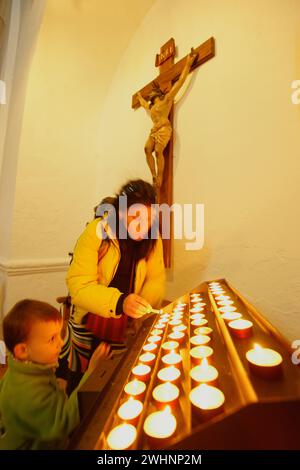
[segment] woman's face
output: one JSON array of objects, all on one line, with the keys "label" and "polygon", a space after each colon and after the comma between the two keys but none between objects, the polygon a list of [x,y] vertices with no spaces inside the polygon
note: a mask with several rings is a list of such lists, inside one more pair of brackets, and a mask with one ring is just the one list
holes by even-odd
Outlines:
[{"label": "woman's face", "polygon": [[129,207],[127,211],[127,217],[124,217],[124,223],[128,233],[131,238],[136,241],[140,241],[148,236],[148,232],[151,226],[156,215],[156,211],[154,207],[144,205],[139,203],[140,204],[135,204]]}]

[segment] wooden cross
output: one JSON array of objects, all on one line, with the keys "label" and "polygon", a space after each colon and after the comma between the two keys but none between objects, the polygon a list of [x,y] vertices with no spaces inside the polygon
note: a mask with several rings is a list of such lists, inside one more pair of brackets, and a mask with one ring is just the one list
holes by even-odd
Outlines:
[{"label": "wooden cross", "polygon": [[[156,55],[155,67],[159,67],[160,74],[152,81],[132,96],[132,108],[137,109],[140,105],[137,95],[140,92],[143,98],[148,101],[150,93],[153,91],[153,83],[158,84],[162,91],[167,92],[171,89],[172,85],[178,80],[186,62],[187,56],[183,58],[174,65],[174,59],[176,51],[174,38],[171,38],[168,42],[161,47],[160,54]],[[164,151],[165,167],[164,165],[163,183],[159,190],[158,199],[159,204],[165,203],[172,207],[173,201],[173,135]],[[195,51],[198,54],[191,68],[193,70],[215,56],[215,42],[213,37],[212,37],[196,48]],[[171,231],[170,239],[163,239],[164,255],[165,267],[171,267],[172,244],[173,225],[172,214],[170,223]],[[173,124],[174,106],[173,106],[169,116],[169,120],[173,129]]]}]

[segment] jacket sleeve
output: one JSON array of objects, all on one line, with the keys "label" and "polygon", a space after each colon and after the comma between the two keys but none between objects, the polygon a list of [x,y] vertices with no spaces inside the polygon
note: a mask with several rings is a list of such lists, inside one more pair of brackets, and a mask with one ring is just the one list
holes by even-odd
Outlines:
[{"label": "jacket sleeve", "polygon": [[100,284],[98,281],[98,253],[102,240],[100,230],[97,229],[100,220],[94,219],[86,228],[78,240],[75,247],[73,255],[73,259],[67,274],[67,285],[72,299],[72,303],[83,310],[105,317],[112,317],[117,318],[120,316],[116,314],[116,307],[121,293],[118,289]]},{"label": "jacket sleeve", "polygon": [[139,294],[140,296],[145,298],[154,308],[159,308],[163,299],[165,290],[165,271],[163,253],[163,247],[161,237],[157,241],[155,248],[147,261],[147,272],[145,280],[141,291]]},{"label": "jacket sleeve", "polygon": [[[32,384],[29,385],[26,394],[28,402],[27,412],[23,411],[19,416],[21,420],[23,432],[26,437],[41,442],[56,442],[59,447],[66,439],[79,423],[80,419],[78,403],[78,391],[89,375],[88,371],[83,377],[79,385],[68,398],[64,391],[60,389],[57,385],[53,383],[49,384],[49,379],[45,378],[43,381],[39,380],[34,385],[34,390]],[[19,407],[16,403],[16,411]]]}]

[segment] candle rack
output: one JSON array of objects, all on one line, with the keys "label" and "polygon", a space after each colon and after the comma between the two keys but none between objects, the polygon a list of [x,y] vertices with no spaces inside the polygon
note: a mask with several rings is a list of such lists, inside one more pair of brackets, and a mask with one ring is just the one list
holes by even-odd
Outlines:
[{"label": "candle rack", "polygon": [[[165,325],[158,346],[153,352],[157,358],[151,365],[151,373],[146,382],[146,390],[143,400],[143,410],[136,424],[137,438],[131,448],[140,449],[299,449],[300,435],[298,420],[300,416],[300,369],[290,361],[293,351],[285,339],[264,317],[256,308],[252,305],[225,279],[220,279],[203,283],[175,301],[163,308],[163,314],[171,314]],[[83,418],[70,443],[70,449],[108,449],[107,437],[111,429],[123,422],[117,415],[118,408],[128,398],[124,392],[125,385],[133,379],[131,370],[139,363],[139,357],[144,353],[143,346],[148,343],[153,331],[159,323],[159,315],[152,315],[144,321],[136,335],[130,339],[127,352],[124,356],[105,360],[86,382],[79,393],[80,412]],[[164,367],[160,358],[167,353],[162,348],[162,344],[171,340],[167,337],[173,331],[172,314],[180,303],[184,302],[182,324],[186,326],[184,339],[176,350],[182,356],[182,364],[178,367],[181,372],[180,380],[175,383],[180,389],[179,400],[169,405],[177,421],[176,431],[169,439],[148,440],[143,428],[146,417],[151,413],[160,410],[152,396],[153,389],[162,382],[157,377],[158,371]],[[208,321],[204,326],[212,329],[211,340],[206,344],[213,349],[213,354],[208,362],[218,370],[218,380],[214,385],[225,395],[225,401],[221,408],[209,413],[198,413],[190,402],[189,395],[194,386],[189,373],[194,364],[189,351],[196,346],[190,344],[190,338],[196,335],[195,330],[202,327],[194,324],[190,316],[195,315],[195,308]],[[275,350],[283,357],[281,374],[275,378],[254,374],[246,358],[246,354],[257,342],[261,347]],[[251,335],[240,335],[232,334],[228,322],[222,319],[224,300],[218,299],[219,295],[229,297],[229,306],[234,306],[243,319],[253,323]],[[194,300],[194,293],[200,293],[201,301]]]}]

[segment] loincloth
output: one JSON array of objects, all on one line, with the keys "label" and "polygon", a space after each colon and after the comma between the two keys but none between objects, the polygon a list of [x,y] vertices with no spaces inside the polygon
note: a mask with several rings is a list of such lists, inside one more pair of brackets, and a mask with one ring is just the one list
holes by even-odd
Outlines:
[{"label": "loincloth", "polygon": [[172,133],[172,127],[169,125],[163,125],[163,126],[157,129],[155,127],[151,129],[150,137],[158,144],[165,148],[169,141]]}]

